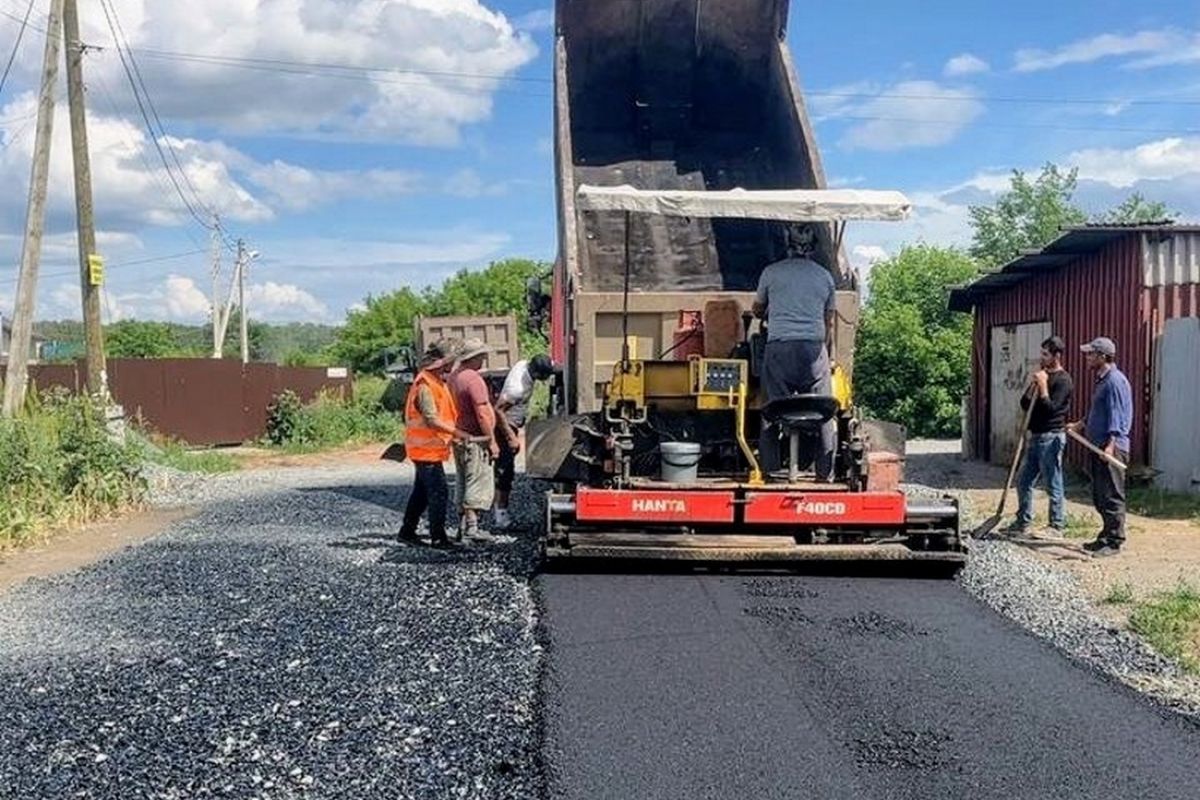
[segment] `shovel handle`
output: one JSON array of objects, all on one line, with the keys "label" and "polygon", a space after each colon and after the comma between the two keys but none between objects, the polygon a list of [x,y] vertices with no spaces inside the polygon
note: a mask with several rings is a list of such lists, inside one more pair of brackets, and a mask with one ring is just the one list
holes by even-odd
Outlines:
[{"label": "shovel handle", "polygon": [[1108,463],[1124,471],[1127,469],[1127,465],[1111,455],[1107,453],[1073,430],[1069,429],[1067,431],[1069,436],[1085,448],[1101,458]]}]

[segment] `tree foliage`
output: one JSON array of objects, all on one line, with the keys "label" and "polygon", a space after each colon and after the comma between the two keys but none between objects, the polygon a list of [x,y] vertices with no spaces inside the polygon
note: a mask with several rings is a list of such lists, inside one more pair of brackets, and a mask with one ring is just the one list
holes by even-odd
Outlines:
[{"label": "tree foliage", "polygon": [[173,332],[168,324],[159,322],[147,322],[132,320],[123,320],[107,327],[105,334],[105,351],[109,358],[165,358],[179,354],[179,347]]},{"label": "tree foliage", "polygon": [[462,270],[445,281],[441,286],[418,293],[407,287],[385,295],[365,298],[365,308],[351,313],[331,349],[331,354],[361,373],[380,372],[386,365],[388,351],[413,344],[415,316],[515,316],[519,324],[522,350],[525,355],[544,351],[546,345],[544,337],[526,331],[525,287],[528,278],[543,275],[551,269],[548,264],[526,259],[509,259],[491,263],[486,269],[476,271]]},{"label": "tree foliage", "polygon": [[1052,164],[1046,164],[1037,178],[1031,181],[1024,172],[1014,169],[1009,191],[1002,195],[994,206],[972,206],[969,211],[974,234],[970,254],[988,268],[1000,267],[1019,256],[1022,250],[1040,248],[1055,238],[1063,227],[1081,224],[1087,221],[1087,215],[1072,203],[1077,183],[1077,169],[1064,172]]},{"label": "tree foliage", "polygon": [[1166,204],[1159,201],[1150,201],[1139,192],[1135,192],[1119,205],[1107,212],[1096,217],[1094,221],[1107,224],[1141,224],[1170,221],[1176,215],[1170,211]]},{"label": "tree foliage", "polygon": [[949,311],[947,301],[948,288],[971,281],[979,274],[979,266],[969,255],[958,250],[920,245],[903,249],[894,259],[875,265],[870,276],[870,292],[858,330],[856,346],[855,389],[858,401],[869,415],[906,425],[911,436],[939,437],[959,434],[961,398],[968,392],[971,366],[972,318]]}]

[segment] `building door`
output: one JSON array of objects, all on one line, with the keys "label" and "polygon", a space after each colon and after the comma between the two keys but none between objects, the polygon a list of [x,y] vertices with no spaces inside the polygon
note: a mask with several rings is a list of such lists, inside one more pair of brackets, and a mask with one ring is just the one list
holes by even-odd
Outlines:
[{"label": "building door", "polygon": [[1196,399],[1200,394],[1200,318],[1181,318],[1167,321],[1164,332],[1157,342],[1152,429],[1152,466],[1161,472],[1156,479],[1159,486],[1167,490],[1200,492],[1200,417],[1196,412]]},{"label": "building door", "polygon": [[1019,402],[1023,390],[1028,386],[1031,374],[1039,368],[1041,343],[1052,335],[1052,325],[1049,321],[1017,325],[992,327],[991,331],[990,352],[989,421],[990,439],[989,455],[992,463],[1010,464],[1022,430],[1024,418]]}]

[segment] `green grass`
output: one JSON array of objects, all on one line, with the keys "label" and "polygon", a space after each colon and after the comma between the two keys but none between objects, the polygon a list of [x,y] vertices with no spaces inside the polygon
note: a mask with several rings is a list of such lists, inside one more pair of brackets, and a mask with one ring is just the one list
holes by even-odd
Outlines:
[{"label": "green grass", "polygon": [[155,463],[184,472],[208,474],[219,474],[238,471],[240,466],[237,460],[229,454],[210,449],[195,449],[174,441],[158,442],[155,447],[148,449],[147,458]]},{"label": "green grass", "polygon": [[139,503],[146,487],[141,472],[144,457],[140,446],[132,441],[118,441],[109,436],[103,412],[86,399],[56,394],[43,397],[31,397],[23,411],[13,419],[0,420],[0,547],[32,538],[48,529],[95,520]]},{"label": "green grass", "polygon": [[1110,605],[1127,605],[1133,602],[1134,598],[1133,590],[1131,585],[1127,583],[1118,583],[1110,586],[1107,593],[1102,599],[1102,603]]},{"label": "green grass", "polygon": [[1130,616],[1130,627],[1163,654],[1178,661],[1189,672],[1200,674],[1200,591],[1189,585],[1182,584],[1173,591],[1159,593],[1152,598],[1137,604]]},{"label": "green grass", "polygon": [[1093,538],[1101,526],[1098,518],[1091,514],[1084,514],[1066,513],[1066,527],[1064,532],[1065,538]]},{"label": "green grass", "polygon": [[357,444],[397,441],[403,434],[402,415],[386,411],[380,401],[389,382],[384,378],[366,377],[356,381],[353,398],[349,401],[339,396],[329,394],[320,396],[314,403],[303,404],[290,392],[279,396],[269,411],[267,442],[271,446],[289,453],[309,453]]},{"label": "green grass", "polygon": [[1200,494],[1188,494],[1169,492],[1149,486],[1130,486],[1127,493],[1127,508],[1130,513],[1151,518],[1189,521],[1200,524]]}]

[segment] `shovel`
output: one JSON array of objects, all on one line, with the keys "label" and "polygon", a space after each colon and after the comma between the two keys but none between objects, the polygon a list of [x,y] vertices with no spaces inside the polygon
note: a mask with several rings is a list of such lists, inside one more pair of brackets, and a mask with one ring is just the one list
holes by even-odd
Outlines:
[{"label": "shovel", "polygon": [[986,520],[971,532],[972,538],[980,539],[989,535],[997,526],[1003,518],[1008,495],[1012,487],[1016,472],[1024,450],[1027,432],[1033,409],[1036,403],[1036,398],[1031,400],[1028,408],[1025,412],[1018,441],[1004,488],[995,514]]},{"label": "shovel", "polygon": [[1127,470],[1127,465],[1115,457],[1107,453],[1093,444],[1074,430],[1068,429],[1067,432],[1069,436],[1086,449],[1093,453],[1109,464],[1123,471]]}]

